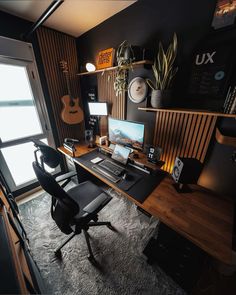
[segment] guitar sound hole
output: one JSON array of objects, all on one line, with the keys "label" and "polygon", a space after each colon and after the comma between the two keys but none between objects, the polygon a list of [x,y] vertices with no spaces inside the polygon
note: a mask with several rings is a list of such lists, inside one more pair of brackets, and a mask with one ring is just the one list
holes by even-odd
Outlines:
[{"label": "guitar sound hole", "polygon": [[74,107],[75,105],[75,103],[72,99],[69,104],[71,106],[69,107]]}]

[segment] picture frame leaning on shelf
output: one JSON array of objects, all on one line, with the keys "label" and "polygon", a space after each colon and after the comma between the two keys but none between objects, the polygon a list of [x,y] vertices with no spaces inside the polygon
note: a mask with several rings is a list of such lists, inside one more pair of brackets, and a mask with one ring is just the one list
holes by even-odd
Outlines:
[{"label": "picture frame leaning on shelf", "polygon": [[235,25],[236,11],[236,0],[218,0],[216,6],[212,22],[212,26],[215,30],[223,28],[228,27]]}]

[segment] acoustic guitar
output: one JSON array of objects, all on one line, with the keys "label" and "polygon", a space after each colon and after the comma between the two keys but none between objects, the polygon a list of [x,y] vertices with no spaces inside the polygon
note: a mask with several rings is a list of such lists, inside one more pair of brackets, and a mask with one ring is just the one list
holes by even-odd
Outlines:
[{"label": "acoustic guitar", "polygon": [[77,124],[83,121],[84,117],[83,111],[82,110],[79,105],[79,99],[72,96],[71,91],[69,80],[69,78],[68,65],[66,61],[60,61],[60,67],[66,78],[66,83],[67,87],[68,95],[64,95],[61,99],[61,100],[63,104],[63,108],[61,112],[61,118],[65,123],[70,124]]}]

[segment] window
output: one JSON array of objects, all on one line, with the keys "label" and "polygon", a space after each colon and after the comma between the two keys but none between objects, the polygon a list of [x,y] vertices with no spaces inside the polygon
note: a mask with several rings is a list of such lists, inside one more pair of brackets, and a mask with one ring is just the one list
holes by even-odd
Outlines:
[{"label": "window", "polygon": [[32,47],[31,44],[6,38],[0,37],[0,79],[1,83],[0,100],[0,167],[7,183],[12,191],[16,191],[19,189],[24,188],[37,181],[32,168],[32,163],[34,159],[34,152],[35,148],[30,138],[40,139],[45,142],[53,143],[52,135],[43,96]]}]

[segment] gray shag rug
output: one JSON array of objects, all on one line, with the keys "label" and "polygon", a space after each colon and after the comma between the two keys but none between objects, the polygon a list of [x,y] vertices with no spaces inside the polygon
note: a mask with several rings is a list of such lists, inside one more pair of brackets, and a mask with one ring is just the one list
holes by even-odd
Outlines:
[{"label": "gray shag rug", "polygon": [[91,295],[119,295],[127,294],[144,295],[167,295],[176,294],[181,295],[186,293],[156,265],[151,265],[147,264],[146,259],[142,252],[149,239],[156,231],[158,220],[152,218],[148,218],[137,210],[135,205],[128,200],[111,189],[107,191],[113,198],[107,206],[100,211],[99,216],[99,221],[111,221],[117,232],[111,231],[105,226],[93,228],[89,229],[91,240],[91,244],[95,258],[101,266],[101,268],[94,267],[87,259],[88,251],[83,233],[75,237],[62,249],[62,260],[57,259],[54,254],[54,250],[67,236],[60,232],[50,215],[50,205],[51,199],[49,195],[45,193],[19,206],[22,222],[29,237],[31,250],[34,259],[38,265],[47,288],[47,294],[70,295],[74,294]]}]

